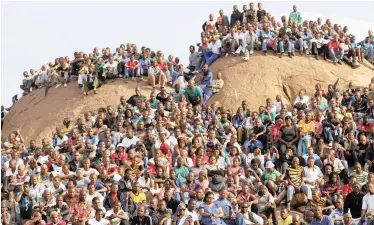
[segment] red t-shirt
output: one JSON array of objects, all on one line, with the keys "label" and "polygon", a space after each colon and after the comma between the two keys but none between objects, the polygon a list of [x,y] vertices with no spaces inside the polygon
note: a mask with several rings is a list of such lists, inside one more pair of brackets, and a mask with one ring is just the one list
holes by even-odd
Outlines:
[{"label": "red t-shirt", "polygon": [[157,66],[164,72],[166,72],[168,70],[168,66],[167,62],[163,61],[161,62],[156,62],[156,66]]},{"label": "red t-shirt", "polygon": [[112,159],[113,161],[117,161],[121,160],[123,161],[127,159],[127,154],[125,153],[115,153],[112,155]]},{"label": "red t-shirt", "polygon": [[129,61],[125,64],[130,68],[128,69],[135,70],[136,68],[136,66],[140,63],[136,60],[132,61],[134,62]]},{"label": "red t-shirt", "polygon": [[274,142],[278,141],[279,137],[279,132],[281,128],[282,127],[280,127],[276,125],[274,125],[273,127],[272,125],[271,132],[273,136]]},{"label": "red t-shirt", "polygon": [[358,129],[363,130],[366,132],[370,132],[370,130],[373,125],[369,123],[370,124],[364,125],[363,123],[358,125]]},{"label": "red t-shirt", "polygon": [[[112,164],[110,165],[109,166],[109,167],[107,171],[108,171],[108,174],[110,174],[116,171],[117,169],[117,165]],[[104,168],[103,164],[102,166],[98,166],[97,168],[98,172],[101,172]]]},{"label": "red t-shirt", "polygon": [[331,41],[328,43],[328,48],[331,49],[335,50],[333,51],[338,51],[339,49],[340,42],[339,44],[339,42]]}]

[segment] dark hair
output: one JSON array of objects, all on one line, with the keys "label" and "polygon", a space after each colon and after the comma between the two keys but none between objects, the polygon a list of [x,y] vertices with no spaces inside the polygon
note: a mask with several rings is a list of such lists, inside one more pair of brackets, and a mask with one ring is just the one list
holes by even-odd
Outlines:
[{"label": "dark hair", "polygon": [[214,196],[214,193],[210,191],[206,193],[204,198],[204,202],[206,202],[209,196]]}]

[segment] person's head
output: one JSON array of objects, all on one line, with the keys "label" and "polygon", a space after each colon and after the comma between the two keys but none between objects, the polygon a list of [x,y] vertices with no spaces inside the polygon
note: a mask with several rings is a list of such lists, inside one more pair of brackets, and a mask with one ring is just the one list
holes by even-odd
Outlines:
[{"label": "person's head", "polygon": [[164,198],[167,202],[168,201],[172,198],[172,191],[170,190],[166,190],[168,191],[165,191],[164,196]]},{"label": "person's head", "polygon": [[205,194],[204,202],[208,204],[212,204],[214,201],[214,193],[210,191]]},{"label": "person's head", "polygon": [[267,191],[268,191],[266,186],[265,185],[261,185],[259,188],[259,194],[261,195],[265,195],[263,194],[267,193]]},{"label": "person's head", "polygon": [[258,4],[258,9],[261,10],[262,10],[262,3],[260,1]]},{"label": "person's head", "polygon": [[177,210],[177,214],[183,216],[185,215],[187,208],[185,204],[186,203],[180,203],[178,206]]},{"label": "person's head", "polygon": [[314,214],[316,219],[320,220],[322,217],[323,216],[322,211],[322,207],[320,206],[316,206],[316,208],[314,210]]},{"label": "person's head", "polygon": [[118,200],[114,202],[113,207],[114,212],[117,212],[121,210],[121,201]]},{"label": "person's head", "polygon": [[293,5],[293,11],[296,12],[297,10],[297,6],[295,5]]},{"label": "person's head", "polygon": [[372,183],[368,183],[367,186],[367,188],[370,193],[370,194],[374,194],[374,184]]},{"label": "person's head", "polygon": [[199,187],[195,190],[196,194],[196,199],[199,200],[203,200],[204,198],[204,191],[202,187]]},{"label": "person's head", "polygon": [[357,174],[361,174],[362,172],[362,167],[360,163],[358,162],[356,162],[355,165],[355,170]]},{"label": "person's head", "polygon": [[342,198],[338,198],[335,202],[336,206],[336,208],[340,209],[344,208],[343,207],[344,200]]},{"label": "person's head", "polygon": [[188,206],[187,207],[189,211],[194,211],[196,208],[196,200],[191,198],[188,203]]},{"label": "person's head", "polygon": [[293,168],[297,168],[299,165],[300,164],[299,159],[298,157],[294,157],[292,160],[292,166]]},{"label": "person's head", "polygon": [[101,208],[97,208],[99,209],[96,209],[95,214],[95,218],[97,221],[101,221],[102,217],[103,219],[104,214],[103,210]]},{"label": "person's head", "polygon": [[143,217],[145,214],[145,206],[143,205],[139,205],[137,212],[137,214],[139,217]]},{"label": "person's head", "polygon": [[118,191],[118,183],[113,183],[111,186],[111,193],[117,193]]},{"label": "person's head", "polygon": [[312,199],[315,201],[319,201],[321,196],[321,193],[319,189],[313,189],[312,192]]},{"label": "person's head", "polygon": [[285,207],[283,207],[280,212],[281,217],[284,221],[288,216],[289,212],[287,208]]},{"label": "person's head", "polygon": [[314,217],[314,212],[311,210],[306,210],[304,214],[304,219],[306,223],[307,221],[307,224],[311,224],[312,221]]},{"label": "person's head", "polygon": [[298,214],[294,214],[292,217],[292,221],[293,225],[300,225],[301,220],[300,222],[300,216]]},{"label": "person's head", "polygon": [[59,221],[59,213],[56,211],[52,211],[50,214],[50,219],[53,224],[57,224]]},{"label": "person's head", "polygon": [[219,197],[221,200],[226,199],[227,195],[227,189],[226,188],[222,188],[219,192]]},{"label": "person's head", "polygon": [[166,210],[166,202],[163,200],[162,200],[158,202],[158,209],[161,213],[162,212]]}]

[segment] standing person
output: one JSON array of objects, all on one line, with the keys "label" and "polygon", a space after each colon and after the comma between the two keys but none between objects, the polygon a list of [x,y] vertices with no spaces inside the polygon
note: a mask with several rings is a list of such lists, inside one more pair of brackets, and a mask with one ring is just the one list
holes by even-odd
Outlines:
[{"label": "standing person", "polygon": [[238,10],[238,6],[236,5],[233,6],[233,11],[231,15],[230,24],[231,29],[235,24],[237,20],[241,21],[242,15],[242,13]]},{"label": "standing person", "polygon": [[297,11],[297,9],[296,5],[293,5],[293,12],[291,12],[289,17],[291,18],[289,19],[293,19],[293,20],[297,25],[301,25],[303,22],[301,13]]},{"label": "standing person", "polygon": [[216,22],[214,20],[214,15],[212,14],[209,15],[209,20],[205,22],[202,26],[202,28],[204,32],[206,31],[213,32],[215,28]]},{"label": "standing person", "polygon": [[223,32],[223,28],[226,27],[228,28],[230,25],[230,23],[228,18],[225,14],[224,16],[224,12],[222,9],[220,10],[219,11],[220,16],[217,17],[216,27],[218,28],[218,32],[221,33]]},{"label": "standing person", "polygon": [[252,24],[257,21],[257,12],[255,8],[254,9],[254,4],[252,1],[249,5],[249,8],[247,16],[247,23]]},{"label": "standing person", "polygon": [[261,22],[264,16],[266,15],[266,11],[263,9],[262,8],[262,4],[260,1],[258,4],[257,17],[257,21],[260,22]]}]

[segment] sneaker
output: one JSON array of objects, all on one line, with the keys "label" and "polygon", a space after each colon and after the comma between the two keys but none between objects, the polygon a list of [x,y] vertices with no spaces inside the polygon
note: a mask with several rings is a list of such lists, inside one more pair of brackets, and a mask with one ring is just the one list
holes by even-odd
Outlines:
[{"label": "sneaker", "polygon": [[315,59],[318,60],[319,60],[319,56],[317,55],[315,55]]},{"label": "sneaker", "polygon": [[250,50],[249,54],[252,55],[254,53],[253,50]]},{"label": "sneaker", "polygon": [[337,63],[340,65],[342,65],[342,63],[339,59]]},{"label": "sneaker", "polygon": [[292,56],[291,52],[288,52],[288,57],[291,58],[292,58]]},{"label": "sneaker", "polygon": [[248,61],[250,59],[247,57],[243,57],[244,62],[245,61]]},{"label": "sneaker", "polygon": [[290,54],[293,56],[295,56],[295,53],[293,52]]},{"label": "sneaker", "polygon": [[119,75],[119,78],[122,78],[123,76],[124,75]]},{"label": "sneaker", "polygon": [[60,84],[58,84],[54,87],[57,88],[62,85]]},{"label": "sneaker", "polygon": [[332,64],[337,65],[337,62],[335,61],[332,62],[334,63]]},{"label": "sneaker", "polygon": [[67,86],[66,82],[63,86],[65,89]]},{"label": "sneaker", "polygon": [[298,52],[300,53],[298,54],[303,55],[303,52],[301,51]]},{"label": "sneaker", "polygon": [[327,61],[327,57],[328,56],[324,55],[324,60]]},{"label": "sneaker", "polygon": [[279,57],[282,58],[283,54],[283,53],[284,52],[280,53]]}]

